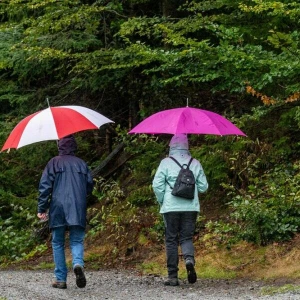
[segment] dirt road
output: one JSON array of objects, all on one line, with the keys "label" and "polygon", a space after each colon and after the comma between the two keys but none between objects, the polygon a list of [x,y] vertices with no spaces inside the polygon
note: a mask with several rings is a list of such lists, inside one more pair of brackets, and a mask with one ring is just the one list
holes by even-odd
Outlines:
[{"label": "dirt road", "polygon": [[80,289],[76,286],[73,273],[69,273],[68,286],[66,290],[53,289],[50,285],[53,279],[53,275],[51,271],[6,271],[0,271],[0,300],[28,300],[47,300],[70,299],[74,300],[78,299],[82,300],[93,299],[127,300],[144,299],[150,300],[203,299],[207,300],[216,299],[224,300],[241,299],[263,299],[300,300],[300,291],[265,296],[261,295],[263,287],[267,285],[266,283],[252,281],[238,280],[205,280],[201,279],[192,285],[184,281],[177,287],[165,287],[163,284],[163,278],[154,276],[139,276],[133,272],[112,270],[108,271],[86,271],[87,283],[86,288]]}]

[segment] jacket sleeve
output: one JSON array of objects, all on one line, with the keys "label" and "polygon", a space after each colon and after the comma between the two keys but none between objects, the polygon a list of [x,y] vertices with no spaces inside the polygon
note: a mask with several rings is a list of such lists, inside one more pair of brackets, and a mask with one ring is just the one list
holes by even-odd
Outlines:
[{"label": "jacket sleeve", "polygon": [[196,184],[198,191],[198,192],[203,193],[208,189],[208,184],[206,176],[202,167],[200,163],[200,169],[196,178]]},{"label": "jacket sleeve", "polygon": [[38,213],[42,213],[46,212],[49,207],[49,198],[52,192],[53,184],[55,177],[54,169],[52,164],[51,161],[50,161],[45,168],[42,174],[39,185],[38,209]]},{"label": "jacket sleeve", "polygon": [[157,200],[160,205],[162,205],[164,197],[166,184],[166,174],[164,169],[165,169],[163,165],[164,165],[163,162],[161,162],[157,170],[153,180],[152,186]]}]

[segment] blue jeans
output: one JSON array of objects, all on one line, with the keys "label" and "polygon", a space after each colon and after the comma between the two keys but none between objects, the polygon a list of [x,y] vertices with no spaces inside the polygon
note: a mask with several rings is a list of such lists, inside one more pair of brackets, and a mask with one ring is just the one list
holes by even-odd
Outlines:
[{"label": "blue jeans", "polygon": [[[54,274],[55,274],[57,281],[66,282],[67,280],[67,269],[65,255],[65,239],[66,227],[64,226],[52,228],[52,243],[53,255],[55,266]],[[85,229],[80,226],[69,226],[69,232],[70,246],[72,257],[72,266],[79,265],[83,267],[84,265],[83,257],[84,253],[84,245]]]},{"label": "blue jeans", "polygon": [[171,212],[163,214],[164,221],[165,227],[165,239],[167,260],[168,278],[178,278],[178,265],[179,261],[178,250],[178,246],[180,245],[183,256],[185,260],[190,259],[195,265],[193,238],[197,216],[197,212],[193,211],[189,212]]}]

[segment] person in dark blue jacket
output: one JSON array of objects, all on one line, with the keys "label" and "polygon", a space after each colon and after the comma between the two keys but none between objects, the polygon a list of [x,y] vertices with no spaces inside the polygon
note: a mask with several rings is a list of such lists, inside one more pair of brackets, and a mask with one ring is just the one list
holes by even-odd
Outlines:
[{"label": "person in dark blue jacket", "polygon": [[39,185],[38,210],[37,216],[42,220],[46,220],[49,214],[49,226],[52,232],[52,244],[55,267],[54,273],[56,277],[56,280],[51,287],[63,289],[67,288],[67,269],[65,255],[65,231],[69,230],[70,245],[72,257],[72,264],[74,272],[76,276],[76,283],[79,288],[86,287],[86,280],[83,269],[84,267],[84,242],[86,222],[87,200],[87,195],[92,192],[93,186],[93,180],[89,169],[86,163],[81,159],[75,156],[75,152],[77,149],[77,144],[73,135],[69,135],[59,140],[58,145],[59,155],[51,159],[46,166],[41,177]]}]

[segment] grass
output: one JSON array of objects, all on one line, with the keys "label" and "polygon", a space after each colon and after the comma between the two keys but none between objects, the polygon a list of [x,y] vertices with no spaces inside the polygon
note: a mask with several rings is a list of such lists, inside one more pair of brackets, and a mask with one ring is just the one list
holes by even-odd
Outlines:
[{"label": "grass", "polygon": [[148,274],[162,275],[166,275],[166,270],[163,265],[159,262],[145,262],[140,265],[139,270],[141,270],[143,273]]},{"label": "grass", "polygon": [[[300,265],[294,262],[300,261],[300,248],[297,239],[294,243],[280,244],[274,244],[263,247],[251,244],[245,242],[241,242],[233,246],[229,249],[223,245],[206,247],[201,245],[201,241],[195,242],[196,264],[195,268],[199,278],[212,279],[222,279],[245,278],[256,280],[289,279],[296,281],[300,279]],[[166,252],[154,253],[142,262],[138,267],[144,274],[150,274],[167,275],[165,253]],[[186,273],[185,267],[182,257],[179,263],[179,278],[186,278]]]},{"label": "grass", "polygon": [[[228,270],[212,266],[212,265],[204,263],[201,263],[200,266],[196,266],[196,271],[198,275],[199,278],[208,279],[214,278],[215,279],[232,279],[237,277],[235,276],[237,276],[235,271]],[[184,277],[186,277],[186,272],[184,272]]]},{"label": "grass", "polygon": [[283,245],[278,245],[274,244],[276,245],[269,246],[266,252],[266,258],[269,263],[261,272],[257,272],[257,275],[262,278],[267,279],[282,278],[287,277],[293,279],[300,279],[300,268],[299,263],[295,263],[300,261],[300,247],[289,249]]},{"label": "grass", "polygon": [[36,269],[43,270],[54,269],[54,264],[53,262],[49,263],[51,262],[40,262],[42,263],[38,263],[40,264],[34,268]]},{"label": "grass", "polygon": [[280,287],[263,287],[261,291],[261,294],[264,295],[272,295],[284,293],[293,292],[300,292],[300,285],[287,284]]}]

